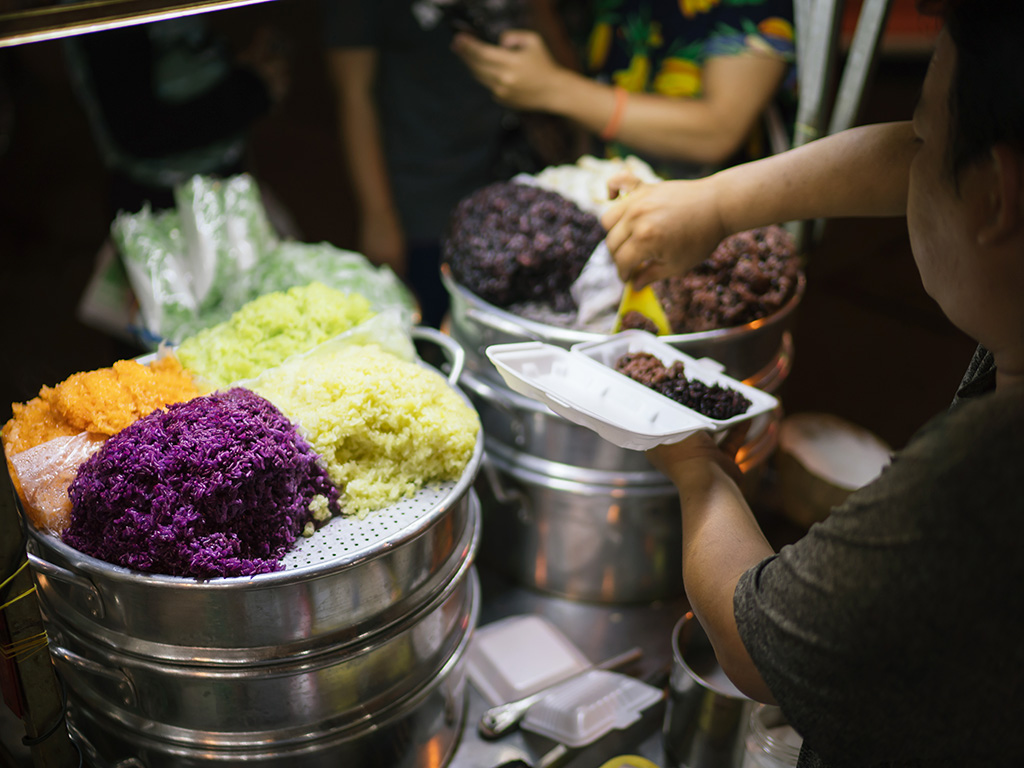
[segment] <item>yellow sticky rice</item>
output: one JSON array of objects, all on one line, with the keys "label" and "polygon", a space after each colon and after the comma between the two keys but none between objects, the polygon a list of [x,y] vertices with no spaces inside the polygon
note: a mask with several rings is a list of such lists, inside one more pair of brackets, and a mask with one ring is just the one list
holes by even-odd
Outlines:
[{"label": "yellow sticky rice", "polygon": [[277,365],[293,354],[307,351],[322,342],[344,332],[375,315],[368,300],[359,294],[341,292],[318,282],[264,295],[246,304],[225,322],[205,329],[183,341],[176,352],[183,365],[212,387],[222,387],[243,379],[254,378],[266,369]]},{"label": "yellow sticky rice", "polygon": [[273,403],[301,427],[302,432],[325,461],[332,481],[340,488],[344,514],[361,516],[414,494],[427,483],[459,479],[472,455],[480,426],[477,413],[463,401],[439,373],[412,362],[406,362],[375,345],[343,347],[320,355],[294,359],[264,373],[252,388]]}]

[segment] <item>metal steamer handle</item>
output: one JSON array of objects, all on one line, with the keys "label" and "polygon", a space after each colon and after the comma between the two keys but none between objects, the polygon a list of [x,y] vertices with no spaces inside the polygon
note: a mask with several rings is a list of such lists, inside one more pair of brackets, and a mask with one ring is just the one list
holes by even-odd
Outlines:
[{"label": "metal steamer handle", "polygon": [[67,729],[82,753],[90,759],[89,765],[100,766],[104,768],[148,768],[147,764],[137,757],[131,757],[119,759],[112,763],[104,761],[99,752],[73,721],[69,718],[67,722]]},{"label": "metal steamer handle", "polygon": [[627,651],[597,664],[587,667],[532,694],[517,700],[493,707],[484,712],[478,724],[478,732],[485,738],[492,739],[500,737],[516,726],[523,718],[532,705],[548,694],[554,688],[579,677],[595,669],[612,670],[626,665],[642,657],[642,649],[637,646]]},{"label": "metal steamer handle", "polygon": [[532,520],[532,513],[530,509],[530,501],[528,497],[521,489],[507,489],[491,462],[484,462],[481,468],[481,474],[486,481],[495,500],[499,503],[506,506],[515,506],[518,516],[522,522],[529,524]]},{"label": "metal steamer handle", "polygon": [[531,332],[519,325],[496,315],[470,306],[465,312],[466,317],[491,330],[506,334],[518,338],[525,338],[532,341],[544,341],[539,335]]},{"label": "metal steamer handle", "polygon": [[451,369],[447,377],[449,382],[453,387],[457,384],[465,365],[465,352],[461,345],[449,336],[433,328],[425,326],[417,326],[412,329],[411,334],[414,339],[429,341],[434,343],[441,348],[446,357]]},{"label": "metal steamer handle", "polygon": [[108,680],[114,683],[122,697],[122,703],[129,708],[137,708],[138,698],[134,685],[124,672],[109,669],[98,663],[77,654],[58,644],[53,644],[50,648],[51,655],[65,663],[85,673]]},{"label": "metal steamer handle", "polygon": [[27,550],[26,555],[31,568],[39,575],[57,582],[64,583],[74,588],[81,589],[84,593],[84,602],[91,615],[98,619],[102,619],[105,613],[100,592],[90,580],[52,563]]}]

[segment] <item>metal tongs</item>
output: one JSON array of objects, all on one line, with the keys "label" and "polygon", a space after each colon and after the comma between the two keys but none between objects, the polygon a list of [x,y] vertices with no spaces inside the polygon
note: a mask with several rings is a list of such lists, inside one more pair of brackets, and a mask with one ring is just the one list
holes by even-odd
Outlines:
[{"label": "metal tongs", "polygon": [[612,670],[622,667],[640,658],[643,652],[641,648],[635,647],[625,652],[583,669],[551,684],[541,690],[517,700],[492,707],[484,712],[478,724],[478,731],[481,736],[488,739],[498,738],[511,730],[518,725],[532,705],[549,693],[555,687],[595,669]]}]

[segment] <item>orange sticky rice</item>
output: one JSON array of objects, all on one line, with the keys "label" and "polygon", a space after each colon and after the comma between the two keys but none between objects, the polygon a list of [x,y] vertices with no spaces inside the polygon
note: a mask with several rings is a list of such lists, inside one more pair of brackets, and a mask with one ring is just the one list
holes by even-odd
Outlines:
[{"label": "orange sticky rice", "polygon": [[88,432],[110,436],[158,408],[197,397],[200,392],[190,375],[173,355],[167,355],[145,365],[133,360],[117,361],[110,367],[74,374],[56,387],[44,386],[37,397],[26,403],[12,405],[13,417],[4,427],[2,433],[6,454],[11,455],[36,446],[52,438]]},{"label": "orange sticky rice", "polygon": [[15,487],[34,522],[39,522],[43,511],[31,508],[26,499],[29,489],[22,487],[11,459],[18,454],[58,438],[66,438],[87,433],[95,439],[102,439],[115,434],[149,413],[174,403],[190,400],[202,394],[190,375],[173,354],[167,354],[146,365],[133,360],[117,361],[111,367],[75,374],[54,387],[43,386],[37,397],[25,403],[12,403],[13,416],[0,431],[9,472]]}]

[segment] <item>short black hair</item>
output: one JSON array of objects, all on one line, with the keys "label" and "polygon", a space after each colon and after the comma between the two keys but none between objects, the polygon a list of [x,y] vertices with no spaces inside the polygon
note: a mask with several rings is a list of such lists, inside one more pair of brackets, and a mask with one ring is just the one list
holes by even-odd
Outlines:
[{"label": "short black hair", "polygon": [[924,13],[940,15],[956,49],[956,62],[949,94],[950,132],[949,168],[955,181],[965,166],[984,155],[995,145],[1002,142],[1024,150],[1024,0],[919,0],[918,7]]}]

